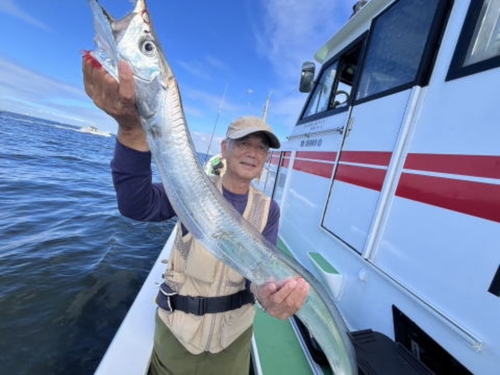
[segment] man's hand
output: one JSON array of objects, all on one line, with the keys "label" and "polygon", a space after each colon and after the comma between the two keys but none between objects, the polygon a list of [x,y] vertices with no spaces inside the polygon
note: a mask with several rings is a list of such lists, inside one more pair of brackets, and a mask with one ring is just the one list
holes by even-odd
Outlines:
[{"label": "man's hand", "polygon": [[308,283],[302,278],[296,278],[292,279],[288,279],[277,282],[268,282],[259,286],[252,284],[251,289],[258,300],[267,313],[279,319],[287,319],[298,311],[306,300],[310,287]]},{"label": "man's hand", "polygon": [[118,68],[120,82],[118,82],[102,68],[98,62],[89,53],[85,53],[83,57],[83,67],[82,65],[85,90],[87,94],[97,106],[117,121],[119,127],[118,132],[118,138],[122,144],[140,151],[145,151],[149,150],[140,122],[139,114],[136,106],[134,84],[132,70],[128,63],[121,61]]}]

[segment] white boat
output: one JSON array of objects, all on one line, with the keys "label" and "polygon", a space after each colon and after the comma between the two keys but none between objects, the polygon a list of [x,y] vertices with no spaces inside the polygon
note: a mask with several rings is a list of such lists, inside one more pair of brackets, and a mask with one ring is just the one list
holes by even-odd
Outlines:
[{"label": "white boat", "polygon": [[110,132],[103,131],[99,129],[94,125],[92,125],[85,127],[81,127],[79,130],[79,132],[102,136],[109,137],[111,136]]},{"label": "white boat", "polygon": [[[273,152],[260,186],[275,198],[281,208],[280,247],[295,257],[328,287],[352,334],[361,374],[500,374],[500,250],[500,109],[497,92],[500,85],[500,0],[371,0],[319,49],[315,57],[321,68],[316,74],[313,63],[304,64],[300,89],[310,93],[295,127],[280,150]],[[147,370],[152,344],[154,299],[164,266],[158,261],[97,371],[98,375],[119,373],[144,374]],[[253,370],[255,374],[327,374],[313,359],[322,357],[307,336],[296,335],[300,352],[309,369],[296,369],[293,339],[280,340],[282,333],[270,334],[266,324],[287,324],[298,333],[295,322],[280,322],[259,314],[256,320],[253,347]]]}]

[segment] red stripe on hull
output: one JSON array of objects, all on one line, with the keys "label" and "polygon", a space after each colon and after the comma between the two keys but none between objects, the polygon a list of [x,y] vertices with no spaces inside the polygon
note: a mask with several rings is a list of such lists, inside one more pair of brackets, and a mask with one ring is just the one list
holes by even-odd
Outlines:
[{"label": "red stripe on hull", "polygon": [[382,187],[386,174],[386,170],[369,168],[356,166],[346,165],[339,165],[335,178],[337,180],[367,188],[378,191],[380,191]]},{"label": "red stripe on hull", "polygon": [[496,185],[476,182],[459,180],[437,177],[417,175],[403,173],[401,177],[399,185],[396,192],[397,196],[455,211],[490,220],[500,223],[500,185]]},{"label": "red stripe on hull", "polygon": [[[500,185],[430,176],[418,175],[403,172],[396,192],[397,196],[415,201],[494,221],[500,223]],[[409,154],[403,168],[432,172],[500,179],[500,156],[470,155],[414,154]],[[377,191],[381,191],[386,174],[386,170],[367,167],[340,164],[335,178],[340,181]],[[298,152],[293,168],[300,171],[327,178],[331,178],[333,170],[335,164],[326,161],[335,161],[336,152]],[[355,163],[388,166],[392,155],[390,152],[363,152],[347,151],[341,153],[341,161]],[[291,152],[286,152],[281,164],[284,168],[289,166]]]},{"label": "red stripe on hull", "polygon": [[270,157],[270,164],[275,165],[277,166],[279,162],[280,155],[275,153],[272,153]]},{"label": "red stripe on hull", "polygon": [[289,166],[291,156],[291,152],[285,152],[282,159],[281,163],[281,167],[288,168]]},{"label": "red stripe on hull", "polygon": [[323,160],[333,162],[335,162],[337,154],[336,152],[320,152],[302,151],[298,151],[296,155],[297,158],[305,159],[318,160]]},{"label": "red stripe on hull", "polygon": [[392,154],[391,152],[374,152],[365,151],[367,152],[357,151],[342,151],[340,161],[343,162],[348,162],[364,164],[370,164],[375,165],[388,166],[391,158]]},{"label": "red stripe on hull", "polygon": [[300,160],[295,159],[293,168],[296,170],[326,178],[331,178],[333,171],[334,164],[323,163],[310,161]]},{"label": "red stripe on hull", "polygon": [[432,154],[409,154],[405,163],[404,168],[425,171],[471,176],[500,179],[500,156],[470,155],[454,155]]}]

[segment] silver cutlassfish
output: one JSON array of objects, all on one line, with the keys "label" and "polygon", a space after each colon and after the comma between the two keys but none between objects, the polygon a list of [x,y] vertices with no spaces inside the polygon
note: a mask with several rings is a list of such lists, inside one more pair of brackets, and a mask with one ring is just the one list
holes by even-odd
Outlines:
[{"label": "silver cutlassfish", "polygon": [[271,244],[226,201],[206,175],[197,159],[184,114],[177,81],[161,49],[153,29],[148,11],[144,0],[137,0],[134,11],[116,22],[96,0],[89,0],[94,19],[96,49],[92,54],[113,77],[118,78],[117,68],[119,60],[126,60],[131,66],[133,71],[138,109],[143,127],[147,135],[147,140],[167,194],[179,218],[185,226],[212,254],[242,275],[258,285],[270,281],[302,276],[312,287],[304,305],[296,314],[308,328],[323,349],[335,374],[357,374],[357,367],[353,347],[343,319],[327,292],[319,282],[302,266],[294,260],[287,257]]}]

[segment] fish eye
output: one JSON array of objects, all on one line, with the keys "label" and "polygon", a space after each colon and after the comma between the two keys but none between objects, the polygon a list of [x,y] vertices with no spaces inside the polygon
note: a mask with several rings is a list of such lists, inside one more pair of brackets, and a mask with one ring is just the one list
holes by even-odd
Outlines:
[{"label": "fish eye", "polygon": [[141,45],[141,52],[146,55],[149,56],[154,56],[156,51],[156,46],[154,42],[150,40],[145,40]]}]

